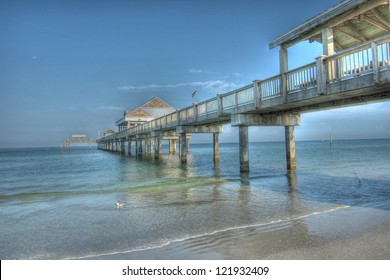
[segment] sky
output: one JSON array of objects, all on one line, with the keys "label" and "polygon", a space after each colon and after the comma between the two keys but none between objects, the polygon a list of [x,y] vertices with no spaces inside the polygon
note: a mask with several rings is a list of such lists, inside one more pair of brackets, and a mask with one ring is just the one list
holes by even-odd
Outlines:
[{"label": "sky", "polygon": [[[269,43],[298,25],[339,2],[335,0],[262,1],[258,0],[181,0],[110,0],[59,1],[53,0],[0,0],[0,148],[58,146],[73,134],[85,133],[92,140],[108,129],[117,129],[114,122],[122,117],[124,109],[136,108],[156,96],[161,98],[174,107],[179,109],[251,83],[255,80],[268,78],[279,73],[279,48],[269,50]],[[332,132],[334,139],[365,138],[390,138],[390,101],[341,109],[302,114],[302,121],[295,134],[297,140],[322,140]],[[289,49],[289,69],[313,62],[322,51],[321,44],[304,42]],[[284,137],[284,127],[250,127],[250,141],[282,141]],[[237,128],[225,126],[220,138],[222,142],[238,142]],[[210,141],[211,135],[194,136],[194,142]],[[195,89],[198,93],[194,99],[191,94]]]}]

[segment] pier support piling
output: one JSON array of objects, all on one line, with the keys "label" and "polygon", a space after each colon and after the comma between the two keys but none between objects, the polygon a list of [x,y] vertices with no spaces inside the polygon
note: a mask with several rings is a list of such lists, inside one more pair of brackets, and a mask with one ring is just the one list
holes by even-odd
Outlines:
[{"label": "pier support piling", "polygon": [[137,140],[136,141],[136,155],[138,156],[142,156],[142,141],[143,140],[139,139]]},{"label": "pier support piling", "polygon": [[213,149],[214,159],[214,163],[219,162],[220,157],[219,144],[219,133],[213,133]]},{"label": "pier support piling", "polygon": [[240,172],[243,173],[248,173],[249,171],[249,150],[248,131],[248,126],[239,126],[239,143],[240,163]]},{"label": "pier support piling", "polygon": [[162,155],[162,141],[161,137],[157,137],[159,138],[156,138],[155,145],[155,159],[157,159],[161,157]]},{"label": "pier support piling", "polygon": [[150,151],[149,155],[153,158],[155,157],[155,153],[156,147],[155,149],[156,145],[155,140],[152,136],[152,138],[150,138],[150,142],[148,143],[150,143],[149,148],[150,146]]},{"label": "pier support piling", "polygon": [[170,140],[169,141],[169,153],[172,154],[176,154],[176,140],[172,139]]},{"label": "pier support piling", "polygon": [[131,156],[132,154],[132,150],[131,152],[132,146],[132,140],[128,140],[128,156]]},{"label": "pier support piling", "polygon": [[180,159],[181,163],[187,163],[188,148],[187,141],[187,137],[186,133],[181,133],[180,136]]},{"label": "pier support piling", "polygon": [[285,126],[285,136],[286,152],[287,170],[290,171],[295,171],[296,169],[296,152],[295,143],[294,126]]},{"label": "pier support piling", "polygon": [[150,143],[148,139],[145,139],[145,155],[148,156],[149,156],[150,152],[149,147],[150,149]]},{"label": "pier support piling", "polygon": [[120,152],[121,154],[125,154],[125,141],[121,141],[120,144],[120,150],[121,148]]}]

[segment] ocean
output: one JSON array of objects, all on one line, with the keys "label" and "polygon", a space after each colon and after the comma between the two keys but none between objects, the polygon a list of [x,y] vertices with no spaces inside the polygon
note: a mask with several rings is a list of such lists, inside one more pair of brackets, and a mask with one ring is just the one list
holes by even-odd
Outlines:
[{"label": "ocean", "polygon": [[[0,149],[0,259],[173,259],[177,258],[210,259],[235,259],[284,257],[283,251],[299,249],[297,243],[315,248],[329,241],[351,236],[383,226],[389,238],[390,211],[390,139],[380,140],[335,140],[331,147],[327,141],[307,141],[297,142],[297,172],[290,174],[286,171],[285,147],[283,142],[250,143],[250,174],[240,174],[238,144],[220,144],[220,164],[213,165],[212,144],[192,144],[187,164],[181,164],[177,155],[169,155],[165,145],[163,157],[159,160],[132,157],[86,147],[73,147],[69,149],[47,148]],[[384,258],[390,259],[390,248],[384,248]],[[314,219],[322,216],[328,218],[320,223]],[[332,256],[319,254],[319,258],[332,258]],[[355,223],[352,217],[359,217],[360,221]],[[124,204],[118,208],[117,200]]]}]

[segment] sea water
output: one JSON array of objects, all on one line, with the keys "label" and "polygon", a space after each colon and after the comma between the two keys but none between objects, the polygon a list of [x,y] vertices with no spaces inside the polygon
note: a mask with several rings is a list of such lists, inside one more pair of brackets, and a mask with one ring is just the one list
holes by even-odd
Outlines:
[{"label": "sea water", "polygon": [[[326,141],[297,142],[297,172],[291,173],[286,172],[285,143],[250,143],[250,174],[239,174],[239,144],[221,144],[219,165],[213,163],[212,144],[192,144],[187,164],[181,164],[177,155],[169,155],[165,146],[162,158],[158,160],[146,157],[136,158],[86,147],[73,147],[69,149],[47,148],[0,149],[0,259],[40,259],[95,258],[151,250],[196,239],[204,241],[190,243],[191,250],[210,250],[234,236],[245,235],[254,230],[266,232],[285,227],[292,221],[353,206],[371,207],[390,206],[390,139],[382,140],[356,140],[334,141],[332,146]],[[124,204],[118,207],[117,200]]]}]

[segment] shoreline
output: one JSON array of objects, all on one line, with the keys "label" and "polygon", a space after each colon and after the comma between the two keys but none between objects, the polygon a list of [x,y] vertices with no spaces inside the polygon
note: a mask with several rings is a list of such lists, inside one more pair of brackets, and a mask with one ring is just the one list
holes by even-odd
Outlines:
[{"label": "shoreline", "polygon": [[390,260],[390,200],[373,205],[365,206],[342,206],[334,211],[330,211],[290,220],[280,221],[270,226],[257,226],[233,229],[192,238],[182,241],[175,241],[163,246],[144,250],[106,255],[84,257],[80,259],[96,260],[100,259],[107,260],[232,260],[256,259],[289,260]]}]

